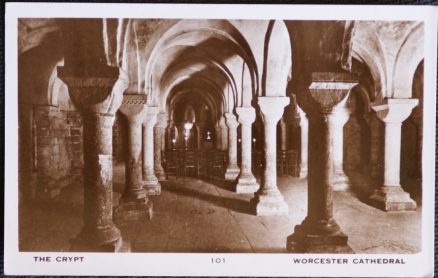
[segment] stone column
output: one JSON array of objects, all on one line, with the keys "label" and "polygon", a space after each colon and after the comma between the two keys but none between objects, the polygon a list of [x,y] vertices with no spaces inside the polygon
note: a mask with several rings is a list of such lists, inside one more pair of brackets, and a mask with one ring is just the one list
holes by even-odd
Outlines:
[{"label": "stone column", "polygon": [[122,102],[123,92],[127,87],[127,82],[122,77],[118,79],[119,73],[117,68],[105,67],[95,69],[99,76],[76,76],[70,68],[58,67],[58,76],[68,87],[70,97],[77,108],[80,110],[83,122],[84,183],[84,204],[83,215],[84,223],[81,231],[75,239],[71,240],[71,251],[80,252],[115,252],[120,251],[122,240],[120,230],[113,224],[113,196],[112,141],[112,129],[115,118],[115,114]]},{"label": "stone column", "polygon": [[174,150],[172,149],[176,148],[176,141],[175,139],[175,144],[172,140],[175,138],[172,137],[174,132],[175,126],[174,127],[174,122],[173,120],[169,120],[168,122],[167,131],[167,139],[166,137],[167,142],[167,146],[168,150]]},{"label": "stone column", "polygon": [[343,169],[343,130],[344,126],[348,120],[350,115],[349,109],[345,107],[339,107],[335,112],[331,114],[330,119],[332,121],[331,125],[333,129],[332,131],[333,139],[332,148],[333,146],[333,166],[334,170],[333,177],[333,191],[344,191],[350,188],[350,182]]},{"label": "stone column", "polygon": [[385,124],[384,172],[384,179],[383,186],[376,190],[370,198],[372,204],[381,209],[387,211],[416,210],[416,202],[410,198],[409,194],[402,189],[400,183],[400,163],[401,141],[401,126],[403,121],[407,119],[413,109],[418,103],[418,99],[387,99],[384,104],[376,105],[371,108],[376,111],[377,115]]},{"label": "stone column", "polygon": [[215,127],[215,148],[218,150],[222,150],[222,144],[221,139],[222,139],[221,135],[221,131],[222,131],[221,127],[218,122],[218,124]]},{"label": "stone column", "polygon": [[383,138],[381,130],[383,130],[382,126],[383,122],[378,119],[375,113],[368,113],[364,118],[365,122],[367,123],[370,130],[370,158],[369,173],[371,177],[371,181],[374,185],[376,183],[380,185],[383,181],[382,175],[383,171],[383,159],[382,155],[383,151]]},{"label": "stone column", "polygon": [[260,187],[255,178],[252,172],[252,124],[255,120],[255,109],[252,107],[237,107],[236,110],[238,116],[238,120],[241,125],[241,146],[242,158],[240,172],[236,186],[236,193],[253,193],[257,191]]},{"label": "stone column", "polygon": [[141,158],[142,136],[142,124],[146,110],[146,95],[142,94],[125,94],[120,109],[121,113],[126,117],[128,125],[128,152],[126,156],[125,167],[125,189],[119,202],[119,206],[114,210],[115,219],[124,221],[131,220],[150,219],[152,215],[152,204],[148,199],[146,192],[143,187],[142,174],[142,162]]},{"label": "stone column", "polygon": [[299,121],[300,129],[300,134],[301,140],[300,144],[301,148],[300,159],[300,168],[299,177],[302,178],[307,178],[307,174],[308,150],[308,120],[306,114],[302,109],[297,106],[298,111],[300,116],[300,123]]},{"label": "stone column", "polygon": [[161,192],[161,186],[159,183],[154,171],[154,127],[156,123],[159,108],[154,106],[147,106],[146,113],[143,123],[143,174],[144,186],[146,190],[149,195],[159,195]]},{"label": "stone column", "polygon": [[203,134],[205,127],[206,123],[204,122],[199,122],[195,123],[197,134],[197,149],[199,150],[203,148]]},{"label": "stone column", "polygon": [[256,215],[280,215],[288,213],[288,206],[277,187],[277,136],[277,124],[284,112],[284,107],[288,105],[291,100],[287,97],[258,97],[258,104],[262,114],[262,118],[264,125],[264,146],[265,160],[261,186],[259,190],[251,201],[251,205],[254,209]]},{"label": "stone column", "polygon": [[228,149],[228,129],[226,123],[225,117],[221,117],[220,122],[219,120],[219,124],[221,131],[220,133],[221,139],[220,138],[221,143],[221,150],[224,151]]},{"label": "stone column", "polygon": [[237,120],[236,121],[236,116],[232,113],[225,113],[226,124],[228,128],[228,165],[225,174],[225,180],[234,181],[239,174],[240,170],[237,163],[237,128],[239,124]]},{"label": "stone column", "polygon": [[167,179],[166,178],[165,172],[162,166],[162,154],[161,156],[163,138],[165,134],[165,129],[167,125],[167,116],[165,113],[161,112],[157,114],[157,121],[154,128],[154,172],[159,181]]},{"label": "stone column", "polygon": [[280,150],[283,151],[287,151],[287,124],[284,118],[281,118],[280,123]]},{"label": "stone column", "polygon": [[308,209],[307,216],[301,225],[297,225],[293,234],[287,238],[287,251],[294,253],[353,253],[347,243],[349,238],[341,230],[333,215],[332,179],[333,173],[332,122],[330,118],[337,105],[343,105],[352,88],[357,84],[350,74],[340,73],[313,73],[309,92],[304,90],[297,95],[298,102],[309,118],[308,179]]}]

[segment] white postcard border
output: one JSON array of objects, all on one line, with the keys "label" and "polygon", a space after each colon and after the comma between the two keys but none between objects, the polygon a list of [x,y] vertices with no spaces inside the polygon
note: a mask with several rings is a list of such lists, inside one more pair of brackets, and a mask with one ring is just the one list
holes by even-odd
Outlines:
[{"label": "white postcard border", "polygon": [[[176,4],[123,4],[45,3],[7,3],[5,22],[6,85],[5,90],[5,213],[4,268],[6,274],[30,275],[47,274],[82,275],[166,275],[181,276],[185,275],[202,276],[210,275],[217,276],[404,276],[433,276],[434,257],[434,230],[435,140],[436,49],[437,21],[438,8],[420,6],[346,6],[238,5],[200,5]],[[177,18],[222,18],[257,19],[285,19],[308,20],[315,19],[332,20],[336,19],[351,20],[420,20],[425,22],[425,52],[423,164],[422,247],[422,251],[412,255],[402,255],[382,254],[378,255],[356,254],[352,255],[340,254],[243,254],[149,253],[110,254],[96,253],[18,252],[18,116],[17,21],[19,17],[86,17]],[[293,258],[323,258],[348,259],[349,264],[293,264]],[[389,265],[371,264],[354,264],[353,259],[404,259],[406,264]],[[84,257],[82,263],[56,263],[57,256]],[[32,260],[34,256],[52,256],[52,262],[36,263]],[[223,264],[212,263],[216,258],[225,259]]]}]

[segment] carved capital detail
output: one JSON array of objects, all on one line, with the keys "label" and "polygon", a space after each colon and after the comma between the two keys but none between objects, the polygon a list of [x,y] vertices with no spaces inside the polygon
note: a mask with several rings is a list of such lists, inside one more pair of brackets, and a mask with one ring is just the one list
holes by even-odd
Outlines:
[{"label": "carved capital detail", "polygon": [[412,109],[418,104],[418,99],[385,99],[383,103],[372,105],[372,109],[376,112],[377,117],[386,123],[401,123],[408,118],[411,113]]},{"label": "carved capital detail", "polygon": [[236,118],[236,116],[232,113],[226,113],[224,114],[225,118],[226,124],[229,128],[236,128],[238,127],[239,123]]},{"label": "carved capital detail", "polygon": [[265,123],[271,122],[276,124],[281,118],[284,112],[284,108],[290,103],[290,101],[289,97],[259,97],[258,100],[258,104],[262,113],[263,119]]},{"label": "carved capital detail", "polygon": [[334,112],[334,110],[345,105],[347,98],[353,87],[358,84],[354,75],[349,73],[327,72],[316,72],[312,74],[312,81],[308,88],[297,93],[297,99],[301,108],[309,115],[323,113],[325,114]]},{"label": "carved capital detail", "polygon": [[107,67],[111,70],[106,71],[106,76],[87,76],[73,75],[73,73],[64,67],[58,67],[58,77],[68,86],[70,97],[77,108],[82,111],[99,113],[104,114],[114,114],[119,108],[122,102],[123,93],[129,85],[125,75],[121,72],[117,74],[117,68]]},{"label": "carved capital detail", "polygon": [[238,116],[238,121],[242,124],[251,124],[255,121],[256,117],[255,110],[253,107],[237,107],[236,110],[236,112]]},{"label": "carved capital detail", "polygon": [[157,118],[157,116],[160,110],[158,106],[147,106],[146,109],[146,114],[144,118],[143,125],[147,127],[152,127],[156,124]]},{"label": "carved capital detail", "polygon": [[142,122],[145,113],[146,107],[147,96],[143,94],[126,94],[126,92],[123,96],[122,104],[119,109],[121,113],[125,115],[128,120],[129,121]]}]

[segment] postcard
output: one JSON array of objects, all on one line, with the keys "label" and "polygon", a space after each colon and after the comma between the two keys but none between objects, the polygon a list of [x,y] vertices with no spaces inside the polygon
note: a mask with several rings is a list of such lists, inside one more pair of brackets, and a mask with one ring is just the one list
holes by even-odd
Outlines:
[{"label": "postcard", "polygon": [[5,274],[14,275],[274,276],[430,277],[434,275],[434,221],[437,7],[419,6],[346,6],[206,4],[6,3],[5,122]]}]

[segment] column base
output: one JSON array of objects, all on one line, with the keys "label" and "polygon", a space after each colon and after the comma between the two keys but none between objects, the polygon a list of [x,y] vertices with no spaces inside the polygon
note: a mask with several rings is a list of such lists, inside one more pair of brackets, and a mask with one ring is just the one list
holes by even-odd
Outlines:
[{"label": "column base", "polygon": [[232,168],[227,168],[225,172],[225,180],[229,181],[233,181],[236,180],[240,172],[240,169],[237,167],[230,167]]},{"label": "column base", "polygon": [[121,236],[120,231],[115,225],[111,225],[113,226],[103,228],[95,229],[83,229],[76,238],[70,240],[71,247],[70,250],[72,252],[118,252],[122,251],[123,240]]},{"label": "column base", "polygon": [[306,232],[302,225],[296,225],[294,233],[287,238],[287,251],[291,253],[334,253],[353,254],[354,252],[348,244],[348,236],[340,231],[330,234],[323,234],[323,235]]},{"label": "column base", "polygon": [[382,210],[387,211],[410,211],[416,209],[416,202],[409,197],[411,196],[400,187],[402,186],[383,186],[376,190],[370,198],[370,204],[375,207]]},{"label": "column base", "polygon": [[147,195],[160,195],[161,193],[161,186],[155,174],[151,174],[153,175],[148,175],[144,178],[143,183],[143,187],[146,191]]},{"label": "column base", "polygon": [[334,173],[333,176],[332,184],[333,186],[333,191],[348,191],[350,188],[351,184],[348,176],[345,175],[345,173]]},{"label": "column base", "polygon": [[134,200],[125,200],[122,198],[119,205],[114,209],[114,221],[117,223],[131,221],[143,221],[152,219],[153,213],[153,205],[151,201],[146,198]]},{"label": "column base", "polygon": [[164,169],[157,169],[153,172],[155,172],[155,175],[159,181],[163,181],[167,179]]},{"label": "column base", "polygon": [[250,204],[253,211],[257,216],[266,216],[283,215],[287,215],[289,211],[288,204],[285,202],[283,197],[279,191],[267,194],[258,194],[256,193],[255,197],[250,200]]},{"label": "column base", "polygon": [[301,168],[299,174],[299,176],[298,177],[302,179],[306,179],[307,177],[308,172],[307,167],[305,168]]},{"label": "column base", "polygon": [[259,190],[260,186],[257,182],[255,177],[251,174],[247,174],[249,175],[242,175],[238,177],[238,179],[235,190],[236,193],[244,193],[251,194],[256,192]]}]

